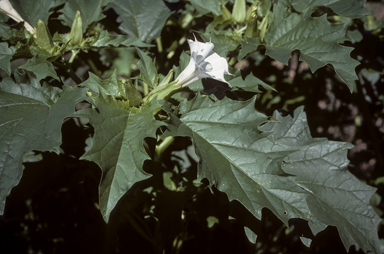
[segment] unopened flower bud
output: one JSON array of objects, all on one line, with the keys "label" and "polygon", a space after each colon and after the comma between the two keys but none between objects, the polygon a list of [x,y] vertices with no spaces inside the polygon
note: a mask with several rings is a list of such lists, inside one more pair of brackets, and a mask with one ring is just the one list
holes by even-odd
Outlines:
[{"label": "unopened flower bud", "polygon": [[50,52],[54,45],[51,34],[50,33],[45,23],[39,19],[37,23],[36,34],[36,41],[38,46],[49,52]]},{"label": "unopened flower bud", "polygon": [[254,19],[255,15],[257,16],[257,12],[258,6],[260,2],[258,1],[257,1],[254,3],[248,8],[246,16],[246,21],[248,22],[251,20],[249,19]]},{"label": "unopened flower bud", "polygon": [[74,45],[79,45],[81,44],[83,39],[82,22],[81,16],[79,11],[77,11],[75,18],[73,22],[71,30],[69,36],[70,41],[71,39],[71,44]]},{"label": "unopened flower bud", "polygon": [[232,19],[232,15],[229,10],[224,6],[226,5],[221,5],[222,15],[223,20],[225,21],[230,20]]},{"label": "unopened flower bud", "polygon": [[245,31],[244,36],[252,38],[255,37],[257,37],[258,29],[258,23],[257,16],[256,12],[255,12],[251,14],[249,19],[247,19],[247,27]]},{"label": "unopened flower bud", "polygon": [[246,5],[245,0],[235,0],[234,6],[232,11],[232,15],[233,19],[236,23],[241,24],[245,21],[246,15]]}]

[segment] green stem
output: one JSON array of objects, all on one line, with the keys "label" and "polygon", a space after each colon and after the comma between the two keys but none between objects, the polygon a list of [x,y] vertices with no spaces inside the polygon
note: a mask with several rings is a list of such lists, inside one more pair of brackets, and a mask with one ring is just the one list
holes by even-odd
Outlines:
[{"label": "green stem", "polygon": [[71,68],[70,64],[63,64],[56,62],[52,62],[53,65],[67,72],[68,74],[72,79],[75,83],[79,85],[79,84],[83,82],[81,80]]},{"label": "green stem", "polygon": [[102,74],[101,74],[92,60],[88,58],[87,61],[87,62],[90,66],[93,71],[100,79],[102,78]]},{"label": "green stem", "polygon": [[154,160],[156,162],[160,162],[161,156],[164,151],[171,145],[174,140],[174,137],[170,136],[169,136],[165,138],[161,144],[157,145],[155,149]]},{"label": "green stem", "polygon": [[70,57],[69,63],[71,64],[72,63],[79,52],[79,50],[71,50],[72,52],[71,59]]},{"label": "green stem", "polygon": [[143,100],[145,102],[149,102],[156,97],[157,97],[157,100],[161,100],[162,99],[166,100],[168,99],[174,94],[183,90],[183,89],[179,84],[178,86],[178,82],[174,81],[166,85],[158,86],[147,95]]}]

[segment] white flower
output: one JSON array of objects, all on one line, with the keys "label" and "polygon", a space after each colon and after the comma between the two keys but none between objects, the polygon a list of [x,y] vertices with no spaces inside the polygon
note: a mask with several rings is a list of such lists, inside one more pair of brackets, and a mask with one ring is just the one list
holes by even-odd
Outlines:
[{"label": "white flower", "polygon": [[28,32],[33,34],[35,32],[31,25],[25,21],[24,20],[19,14],[12,6],[8,0],[0,0],[0,12],[5,14],[12,18],[13,19],[18,22],[24,22],[24,25]]},{"label": "white flower", "polygon": [[195,41],[191,40],[188,40],[191,52],[191,58],[189,63],[185,70],[176,78],[177,84],[181,86],[181,87],[185,87],[199,79],[206,78],[211,78],[229,84],[224,78],[224,74],[230,74],[228,71],[228,64],[225,58],[221,57],[216,53],[212,49],[214,48],[214,44],[210,42],[204,43],[198,42],[195,37]]}]

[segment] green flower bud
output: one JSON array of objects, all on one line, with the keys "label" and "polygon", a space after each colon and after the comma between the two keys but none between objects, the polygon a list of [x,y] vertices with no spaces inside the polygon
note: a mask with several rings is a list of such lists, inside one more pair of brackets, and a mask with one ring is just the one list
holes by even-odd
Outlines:
[{"label": "green flower bud", "polygon": [[224,6],[226,5],[221,5],[222,15],[222,17],[224,21],[231,20],[232,20],[232,15],[229,10]]},{"label": "green flower bud", "polygon": [[241,24],[245,21],[246,15],[246,5],[245,0],[235,0],[234,6],[232,11],[232,15],[233,19],[236,23]]},{"label": "green flower bud", "polygon": [[[255,16],[257,11],[259,3],[261,2],[258,1],[254,3],[248,8],[248,10],[246,16],[246,21],[248,22],[251,20],[249,19],[254,19]],[[254,13],[255,15],[253,15]]]},{"label": "green flower bud", "polygon": [[54,43],[53,42],[52,37],[45,23],[39,19],[37,23],[36,34],[36,41],[38,46],[51,53],[51,49],[54,47]]},{"label": "green flower bud", "polygon": [[71,30],[69,35],[69,39],[72,41],[70,43],[73,45],[80,45],[82,42],[83,38],[82,25],[82,21],[81,16],[79,11],[77,11],[75,18],[73,22]]},{"label": "green flower bud", "polygon": [[252,38],[255,37],[257,37],[258,29],[258,23],[257,16],[256,12],[253,12],[247,20],[247,27],[245,31],[244,36]]}]

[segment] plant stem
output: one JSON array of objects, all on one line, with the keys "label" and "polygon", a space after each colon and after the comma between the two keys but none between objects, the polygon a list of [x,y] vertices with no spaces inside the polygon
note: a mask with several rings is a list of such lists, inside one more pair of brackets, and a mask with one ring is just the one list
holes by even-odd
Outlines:
[{"label": "plant stem", "polygon": [[165,138],[161,144],[157,145],[155,149],[154,160],[155,162],[159,162],[161,158],[162,153],[169,147],[174,140],[174,137],[170,136],[169,136]]}]

